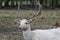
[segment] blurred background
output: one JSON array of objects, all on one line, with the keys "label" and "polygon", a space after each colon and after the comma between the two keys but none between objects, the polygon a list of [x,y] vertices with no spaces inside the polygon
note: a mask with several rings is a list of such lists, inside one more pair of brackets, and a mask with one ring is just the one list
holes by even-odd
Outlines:
[{"label": "blurred background", "polygon": [[[48,29],[60,27],[60,0],[0,0],[0,40],[23,40],[22,30],[21,30],[14,24],[14,20],[17,18],[29,18],[33,16],[33,15],[37,13],[35,12],[38,12],[39,8],[38,9],[39,5],[37,4],[41,4],[41,14],[38,16],[36,18],[31,24],[32,28],[32,30],[37,29]],[[18,5],[18,4],[19,4],[20,5]],[[19,6],[19,9],[18,7]]]},{"label": "blurred background", "polygon": [[38,1],[42,6],[42,7],[47,8],[59,8],[60,6],[60,0],[5,0],[0,0],[0,6],[1,10],[3,8],[16,8],[18,5],[18,1],[20,2],[20,8],[28,8],[26,7],[30,8],[34,8],[34,7]]}]

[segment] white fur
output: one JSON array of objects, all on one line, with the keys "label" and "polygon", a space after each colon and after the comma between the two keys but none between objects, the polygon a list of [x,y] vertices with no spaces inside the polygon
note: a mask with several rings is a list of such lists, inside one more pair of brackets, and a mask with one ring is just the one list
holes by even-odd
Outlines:
[{"label": "white fur", "polygon": [[[31,27],[28,21],[29,20],[24,19],[20,21],[20,24],[19,28],[23,27],[21,28],[26,27],[29,29],[26,29],[26,31],[23,30],[23,34],[24,40],[60,40],[60,28],[53,29],[41,30],[42,29],[38,30],[35,30],[31,31]],[[27,22],[29,24],[24,24]]]},{"label": "white fur", "polygon": [[42,30],[37,30],[31,31],[31,34],[32,40],[60,40],[60,28],[56,28],[58,29],[54,29]]}]

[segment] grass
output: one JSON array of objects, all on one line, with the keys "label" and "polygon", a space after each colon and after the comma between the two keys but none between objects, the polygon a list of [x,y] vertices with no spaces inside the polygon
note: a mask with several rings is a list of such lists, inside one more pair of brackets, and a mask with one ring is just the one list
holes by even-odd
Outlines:
[{"label": "grass", "polygon": [[[17,12],[18,14],[17,10],[0,10],[0,38],[2,40],[20,40],[21,39],[22,40],[23,39],[22,32],[21,33],[20,29],[17,28],[15,24],[14,26],[14,22],[13,24],[15,18],[17,17]],[[41,27],[37,27],[39,28],[43,27],[46,28],[46,26],[40,26],[43,24],[44,25],[53,25],[53,27],[56,23],[57,21],[59,24],[58,26],[60,26],[60,14],[60,10],[42,10],[42,11],[41,15],[37,16],[35,20],[35,21],[32,22],[32,24],[34,27],[35,29],[35,26],[39,26]],[[29,10],[20,10],[20,12],[19,16],[23,18],[28,18],[34,15],[37,11]],[[2,17],[14,17],[12,18],[1,18]],[[52,26],[47,26],[50,27]],[[1,23],[2,23],[2,24],[1,25]]]},{"label": "grass", "polygon": [[[41,16],[40,14],[37,18],[36,16],[37,19],[33,22],[32,23],[33,25],[37,25],[40,26],[40,24],[49,25],[55,25],[56,21],[60,22],[59,19],[60,21],[60,10],[42,10]],[[0,17],[15,17],[16,19],[18,12],[17,10],[16,10],[0,10]],[[24,18],[29,18],[34,15],[37,11],[35,10],[20,10],[20,12],[19,17]],[[42,20],[42,18],[43,18],[43,19]]]}]

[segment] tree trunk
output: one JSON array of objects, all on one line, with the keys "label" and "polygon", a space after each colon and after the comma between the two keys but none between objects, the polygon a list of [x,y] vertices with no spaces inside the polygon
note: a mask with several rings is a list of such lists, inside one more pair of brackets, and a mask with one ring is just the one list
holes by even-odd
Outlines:
[{"label": "tree trunk", "polygon": [[22,8],[22,4],[23,0],[20,0],[20,8]]},{"label": "tree trunk", "polygon": [[32,0],[30,0],[30,5],[32,8]]},{"label": "tree trunk", "polygon": [[5,3],[6,8],[8,6],[10,5],[8,4],[10,0],[6,0]]},{"label": "tree trunk", "polygon": [[2,6],[2,0],[0,3],[0,9]]},{"label": "tree trunk", "polygon": [[52,6],[51,4],[53,10],[55,7],[55,0],[52,0]]},{"label": "tree trunk", "polygon": [[59,3],[58,4],[59,0],[55,0],[55,6],[58,7]]},{"label": "tree trunk", "polygon": [[14,7],[14,0],[11,1],[11,6]]}]

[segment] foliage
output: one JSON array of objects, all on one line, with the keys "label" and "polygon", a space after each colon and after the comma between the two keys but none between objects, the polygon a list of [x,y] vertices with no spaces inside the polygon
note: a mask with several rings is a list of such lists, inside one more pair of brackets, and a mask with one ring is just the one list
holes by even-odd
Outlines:
[{"label": "foliage", "polygon": [[[47,7],[53,8],[58,7],[60,6],[60,0],[38,0],[41,2],[39,3],[43,5],[42,6],[46,8]],[[5,7],[8,6],[9,6],[9,2],[11,1],[11,7],[14,6],[15,6],[14,3],[14,1],[16,1],[16,6],[18,5],[17,2],[20,1],[20,7],[24,6],[23,5],[23,1],[26,1],[27,3],[26,5],[28,5],[28,3],[29,0],[9,0],[5,0]],[[34,4],[35,0],[30,0],[30,5],[30,6],[34,8]],[[2,2],[4,1],[0,1],[0,8],[2,6]]]}]

